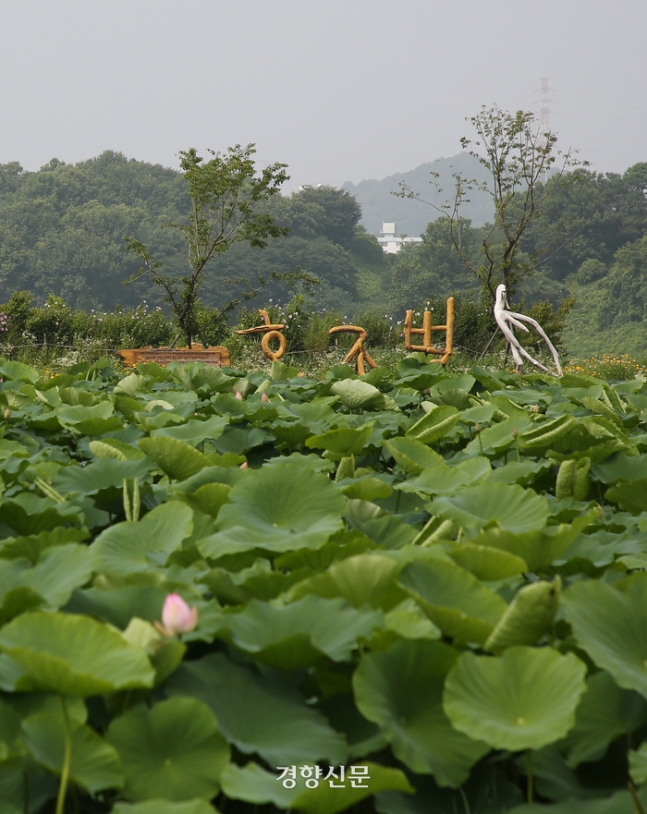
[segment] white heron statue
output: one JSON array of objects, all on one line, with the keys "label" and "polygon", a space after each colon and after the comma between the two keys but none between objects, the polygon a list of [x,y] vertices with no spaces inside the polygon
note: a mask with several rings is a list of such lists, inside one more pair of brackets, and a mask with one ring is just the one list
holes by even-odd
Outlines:
[{"label": "white heron statue", "polygon": [[562,370],[558,354],[554,346],[538,322],[531,317],[509,310],[510,306],[507,297],[506,286],[502,284],[497,287],[494,308],[494,318],[509,344],[511,352],[516,364],[516,370],[519,375],[523,367],[523,357],[539,368],[548,373],[553,373],[549,369],[535,359],[523,348],[513,332],[513,326],[526,332],[530,332],[524,323],[532,325],[546,343],[552,355],[557,371],[557,376],[562,376]]}]

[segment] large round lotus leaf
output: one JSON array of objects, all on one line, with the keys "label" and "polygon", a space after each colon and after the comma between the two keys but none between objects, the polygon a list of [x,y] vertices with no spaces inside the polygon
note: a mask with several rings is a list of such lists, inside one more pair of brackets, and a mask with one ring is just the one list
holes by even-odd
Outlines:
[{"label": "large round lotus leaf", "polygon": [[189,507],[178,501],[170,501],[156,507],[137,522],[127,521],[110,526],[103,531],[92,545],[97,570],[103,572],[119,572],[130,573],[138,571],[147,571],[152,566],[164,565],[172,552],[181,547],[182,540],[192,532],[193,514]]},{"label": "large round lotus leaf", "polygon": [[271,674],[262,674],[253,668],[232,663],[222,653],[208,656],[199,661],[184,662],[167,681],[166,691],[171,694],[201,698],[215,713],[221,730],[230,742],[246,754],[257,753],[271,766],[311,763],[325,760],[332,764],[344,764],[348,753],[344,738],[331,727],[323,716],[304,701],[303,695],[291,687],[289,682],[276,680]]},{"label": "large round lotus leaf", "polygon": [[377,554],[360,554],[332,564],[329,569],[299,583],[293,590],[293,596],[298,597],[312,593],[326,598],[341,597],[356,609],[368,605],[388,610],[401,602],[407,595],[395,585],[400,566],[390,558]]},{"label": "large round lotus leaf", "polygon": [[396,462],[407,474],[418,475],[426,468],[443,462],[442,456],[421,442],[405,436],[400,436],[388,440],[384,445]]},{"label": "large round lotus leaf", "polygon": [[456,496],[436,498],[430,505],[430,509],[433,514],[450,520],[463,529],[474,532],[491,525],[516,534],[542,529],[546,524],[549,512],[548,503],[545,497],[536,494],[517,485],[490,483],[486,485],[464,488]]},{"label": "large round lotus leaf", "polygon": [[511,647],[500,657],[476,656],[470,652],[463,653],[454,668],[447,677],[444,696],[444,709],[454,727],[475,740],[484,741],[497,749],[516,751],[531,749],[537,750],[565,735],[574,725],[576,708],[585,689],[586,665],[571,653],[564,656],[551,648]]},{"label": "large round lotus leaf", "polygon": [[308,438],[305,444],[308,448],[323,449],[338,455],[345,456],[353,454],[360,454],[370,439],[373,429],[373,423],[368,423],[359,428],[346,427],[330,430],[325,433]]},{"label": "large round lotus leaf", "polygon": [[458,654],[455,649],[443,643],[419,640],[397,642],[388,651],[371,653],[363,659],[352,678],[356,702],[361,713],[369,720],[377,723],[391,743],[394,755],[416,773],[425,774],[432,773],[439,785],[457,787],[465,781],[473,764],[489,750],[485,744],[474,741],[452,727],[442,708],[442,692],[446,673],[456,661]]},{"label": "large round lotus leaf", "polygon": [[608,671],[621,688],[636,690],[647,698],[647,594],[647,573],[640,573],[629,578],[616,588],[599,580],[575,583],[566,592],[563,599],[565,616],[573,629],[573,633],[580,645],[598,666]]},{"label": "large round lotus leaf", "polygon": [[164,473],[174,480],[182,481],[194,475],[209,464],[209,459],[193,446],[185,441],[175,438],[156,436],[158,437],[143,438],[138,442],[141,449],[151,458]]},{"label": "large round lotus leaf", "polygon": [[119,752],[125,771],[124,794],[134,800],[159,798],[176,801],[200,797],[211,799],[218,792],[220,775],[229,761],[230,753],[229,746],[219,731],[215,715],[205,704],[194,698],[175,697],[157,704],[152,709],[136,708],[113,720],[106,734],[106,739]]},{"label": "large round lotus leaf", "polygon": [[178,802],[171,802],[167,800],[155,799],[144,802],[135,804],[123,803],[116,803],[110,814],[217,814],[216,810],[206,801],[202,799],[197,799]]},{"label": "large round lotus leaf", "polygon": [[206,439],[210,439],[214,440],[220,437],[230,421],[229,415],[221,416],[214,415],[204,420],[190,419],[186,424],[170,427],[166,427],[155,430],[151,433],[151,437],[164,436],[185,441],[196,447],[201,444]]},{"label": "large round lotus leaf", "polygon": [[[125,775],[117,752],[91,728],[76,722],[71,722],[71,756],[70,777],[73,782],[93,793],[103,789],[121,788]],[[23,724],[24,740],[35,760],[41,765],[60,776],[63,768],[65,755],[65,730],[62,712],[43,712],[27,717]]]},{"label": "large round lotus leaf", "polygon": [[0,647],[26,674],[32,686],[70,696],[89,696],[113,692],[118,690],[152,686],[155,672],[144,652],[128,644],[120,634],[102,623],[85,616],[59,613],[34,612],[17,617],[0,631]]},{"label": "large round lotus leaf", "polygon": [[434,624],[446,634],[462,641],[483,644],[507,608],[505,601],[496,593],[480,583],[472,574],[452,563],[433,558],[425,562],[411,562],[403,568],[399,578],[399,584],[412,595]]},{"label": "large round lotus leaf", "polygon": [[215,558],[226,554],[259,547],[275,551],[295,550],[299,548],[319,548],[337,531],[343,527],[342,516],[346,509],[346,500],[326,475],[320,474],[296,461],[288,460],[257,470],[232,488],[229,501],[220,511],[218,518],[219,533],[203,540],[199,547],[204,555]]},{"label": "large round lotus leaf", "polygon": [[424,495],[453,495],[464,487],[481,481],[488,477],[491,471],[490,461],[486,458],[479,456],[466,460],[449,467],[443,460],[425,469],[419,476],[401,484],[397,488],[406,492],[414,492]]},{"label": "large round lotus leaf", "polygon": [[279,668],[288,670],[312,664],[324,654],[334,661],[349,660],[359,638],[369,638],[375,628],[383,627],[384,622],[382,613],[368,608],[359,609],[351,608],[341,598],[329,599],[309,595],[298,601],[284,606],[276,606],[252,599],[243,610],[229,617],[227,623],[233,642],[242,649],[255,654],[257,658]]},{"label": "large round lotus leaf", "polygon": [[647,702],[640,694],[619,688],[608,672],[602,670],[588,678],[586,691],[577,709],[575,725],[560,745],[567,754],[567,764],[574,769],[582,762],[596,762],[603,758],[611,741],[622,735],[634,732],[647,722]]},{"label": "large round lotus leaf", "polygon": [[362,409],[379,409],[383,407],[385,402],[384,396],[376,387],[358,379],[343,379],[345,380],[335,382],[331,387],[331,393],[339,397],[342,403],[351,410]]}]

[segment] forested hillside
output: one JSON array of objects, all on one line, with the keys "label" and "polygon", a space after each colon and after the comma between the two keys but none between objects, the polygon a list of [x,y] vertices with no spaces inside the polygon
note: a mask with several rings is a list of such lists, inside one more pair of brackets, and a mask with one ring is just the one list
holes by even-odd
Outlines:
[{"label": "forested hillside", "polygon": [[[97,158],[70,166],[54,160],[37,172],[24,172],[17,162],[0,166],[0,301],[7,301],[14,290],[29,290],[41,305],[50,293],[59,294],[72,309],[112,309],[115,305],[134,306],[145,300],[153,306],[162,303],[160,290],[144,280],[128,287],[124,284],[140,264],[126,249],[124,238],[131,235],[146,244],[170,274],[186,274],[186,248],[177,230],[160,228],[185,216],[189,203],[185,181],[179,172],[107,152]],[[199,297],[206,306],[223,305],[237,289],[236,280],[301,269],[322,281],[312,292],[312,307],[332,309],[352,318],[355,313],[373,308],[400,318],[407,307],[419,308],[431,298],[460,294],[464,303],[480,298],[479,280],[463,266],[453,246],[447,220],[423,203],[391,196],[392,203],[415,218],[424,218],[422,245],[405,247],[397,256],[384,256],[374,236],[362,226],[372,205],[363,194],[378,182],[366,182],[354,188],[360,200],[347,189],[307,188],[288,196],[277,195],[265,204],[277,223],[290,229],[288,236],[271,240],[266,248],[252,248],[242,241],[215,259],[206,271]],[[554,187],[545,208],[523,237],[523,255],[540,254],[540,263],[513,300],[527,308],[546,299],[556,308],[573,295],[577,303],[567,319],[564,342],[569,352],[580,357],[605,351],[647,356],[647,163],[639,163],[618,176],[579,168],[561,180],[549,179],[545,188]],[[481,216],[460,221],[463,250],[477,267],[481,257],[486,215],[481,200]],[[262,306],[269,299],[287,301],[291,293],[279,282],[265,289],[255,305]],[[402,177],[424,198],[430,190],[428,167],[418,185],[412,173]],[[454,169],[475,177],[471,167],[455,164]],[[396,210],[392,216],[401,226],[408,222]],[[379,183],[397,190],[396,178]],[[452,183],[447,177],[441,180],[448,194]]]},{"label": "forested hillside", "polygon": [[[395,197],[392,193],[398,190],[401,182],[420,193],[421,198],[440,207],[447,201],[452,201],[454,194],[453,173],[459,173],[480,183],[487,183],[490,179],[481,164],[466,151],[454,156],[425,163],[408,172],[397,173],[380,180],[367,180],[354,184],[347,182],[342,187],[356,198],[362,209],[362,223],[369,232],[378,234],[384,222],[396,222],[399,234],[417,236],[423,233],[429,221],[438,217],[440,213],[424,203]],[[463,213],[475,226],[482,225],[492,218],[492,203],[488,193],[475,189]],[[431,173],[438,173],[437,178]]]},{"label": "forested hillside", "polygon": [[[527,307],[546,299],[556,308],[569,297],[575,297],[575,306],[568,318],[564,335],[565,346],[572,354],[580,356],[609,351],[639,355],[647,355],[647,163],[638,163],[621,175],[598,173],[581,168],[562,178],[547,181],[551,193],[540,216],[533,221],[522,242],[523,255],[539,254],[539,261],[531,277],[521,288],[516,299]],[[421,245],[406,247],[398,254],[393,267],[390,300],[394,309],[401,310],[409,303],[421,303],[433,293],[443,296],[460,291],[477,296],[480,282],[461,263],[452,244],[448,221],[442,218],[427,224]],[[462,249],[476,267],[481,262],[483,237],[490,227],[476,227],[466,218],[461,224]],[[540,185],[537,195],[544,193]]]},{"label": "forested hillside", "polygon": [[[116,304],[135,305],[145,299],[154,304],[161,302],[161,293],[144,280],[128,287],[124,284],[139,267],[139,261],[126,250],[124,238],[131,235],[146,244],[168,274],[186,274],[186,248],[178,231],[160,227],[183,218],[189,204],[185,181],[177,171],[129,159],[118,153],[106,152],[97,158],[71,166],[54,160],[37,172],[24,172],[18,162],[0,166],[0,300],[6,301],[14,290],[30,290],[41,303],[52,291],[73,308],[113,308]],[[286,197],[277,196],[267,205],[278,223],[291,229],[288,237],[271,241],[267,249],[254,249],[241,242],[216,260],[208,271],[201,294],[204,304],[215,305],[227,300],[237,286],[227,281],[245,276],[252,281],[272,270],[291,271],[297,266],[323,281],[313,292],[315,304],[350,310],[365,302],[383,302],[388,265],[376,241],[359,226],[361,209],[351,194],[327,187],[307,190]],[[263,293],[268,297],[288,295],[276,285]]]}]

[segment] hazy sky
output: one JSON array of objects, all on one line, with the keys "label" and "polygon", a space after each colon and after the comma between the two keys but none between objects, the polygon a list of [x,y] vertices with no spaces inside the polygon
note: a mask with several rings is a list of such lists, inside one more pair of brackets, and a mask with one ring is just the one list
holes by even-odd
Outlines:
[{"label": "hazy sky", "polygon": [[639,161],[647,161],[647,0],[397,0],[19,0],[1,0],[0,163],[16,160],[32,171],[55,157],[67,162],[78,162],[111,148],[130,157],[177,167],[177,151],[191,147],[223,150],[236,143],[256,142],[259,163],[286,162],[292,177],[290,188],[306,183],[334,184],[381,177],[460,151],[459,138],[471,131],[465,120],[485,105],[539,111],[540,77],[550,78],[551,128],[559,134],[559,146],[578,148],[597,170],[619,172]]}]

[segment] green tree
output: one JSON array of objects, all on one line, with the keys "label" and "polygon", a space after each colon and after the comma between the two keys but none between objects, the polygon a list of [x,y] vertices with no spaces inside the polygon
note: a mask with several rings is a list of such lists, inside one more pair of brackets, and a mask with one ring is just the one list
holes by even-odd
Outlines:
[{"label": "green tree", "polygon": [[[422,243],[405,245],[395,257],[393,262],[391,287],[389,296],[390,308],[394,314],[399,314],[409,308],[419,309],[430,297],[447,297],[460,290],[465,290],[473,287],[475,281],[454,248],[451,230],[451,225],[447,219],[438,219],[428,224],[422,237]],[[460,223],[462,250],[473,259],[477,256],[479,231],[472,228],[468,219]]]},{"label": "green tree", "polygon": [[[243,147],[236,145],[223,154],[209,151],[213,158],[206,161],[193,149],[180,152],[180,162],[191,202],[187,220],[167,223],[170,228],[177,229],[184,239],[188,250],[188,272],[180,277],[175,274],[169,275],[162,271],[162,261],[156,261],[144,244],[133,238],[127,238],[127,246],[144,263],[140,272],[132,277],[133,281],[146,276],[165,291],[165,299],[172,306],[181,334],[185,336],[190,348],[194,334],[198,331],[198,293],[206,266],[217,256],[225,252],[236,242],[245,241],[256,247],[265,247],[269,239],[287,234],[288,229],[276,225],[272,216],[260,206],[279,191],[281,185],[288,177],[285,171],[286,165],[277,163],[268,166],[257,175],[253,157],[255,153],[254,144]],[[240,303],[249,299],[276,274],[267,279],[261,277],[256,288],[252,287],[232,299],[219,310],[222,319]],[[241,280],[242,284],[250,285],[248,280]]]},{"label": "green tree", "polygon": [[[461,145],[487,170],[489,181],[481,184],[458,173],[454,174],[455,188],[453,201],[439,207],[431,203],[448,221],[453,245],[464,264],[477,276],[493,299],[497,285],[504,282],[510,295],[531,274],[542,254],[527,254],[522,251],[522,239],[567,168],[577,163],[570,152],[562,153],[556,149],[556,135],[540,130],[533,113],[521,111],[511,114],[494,106],[489,109],[483,106],[479,114],[469,119],[476,133],[476,139],[461,138]],[[484,229],[479,262],[475,261],[464,245],[462,209],[475,189],[485,190],[490,196],[494,207],[494,220]],[[403,183],[397,195],[423,201],[420,195]],[[550,186],[543,183],[550,174],[554,183]]]}]

